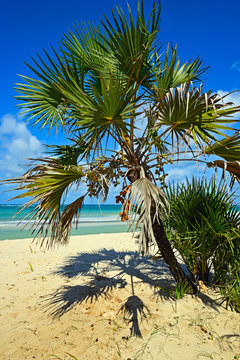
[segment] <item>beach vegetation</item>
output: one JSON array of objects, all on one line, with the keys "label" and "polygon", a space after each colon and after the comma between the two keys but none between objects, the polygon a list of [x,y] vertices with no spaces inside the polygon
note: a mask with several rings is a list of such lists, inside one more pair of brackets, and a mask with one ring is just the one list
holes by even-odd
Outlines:
[{"label": "beach vegetation", "polygon": [[218,357],[219,353],[214,352],[210,353],[206,351],[201,351],[203,352],[199,352],[197,355],[197,359],[201,357],[212,359],[214,360],[214,358],[217,354]]},{"label": "beach vegetation", "polygon": [[226,303],[226,307],[228,307],[232,308],[230,309],[235,311],[240,312],[240,265],[238,260],[238,267],[237,271],[230,271],[227,278],[226,282],[222,285],[220,287],[221,300],[221,304]]},{"label": "beach vegetation", "polygon": [[194,282],[202,282],[208,285],[218,286],[222,295],[222,302],[226,301],[226,305],[239,312],[240,308],[240,213],[238,208],[235,203],[236,197],[233,193],[229,193],[229,189],[224,180],[217,184],[214,177],[209,181],[192,177],[191,181],[188,180],[184,183],[173,184],[165,191],[170,205],[171,211],[166,228],[168,228],[170,238],[174,246],[180,254],[192,277]]},{"label": "beach vegetation", "polygon": [[189,286],[188,284],[180,283],[176,283],[176,286],[174,292],[173,291],[172,295],[175,300],[179,300],[184,297],[188,292],[189,294]]},{"label": "beach vegetation", "polygon": [[33,267],[30,261],[28,262],[31,272],[35,271],[33,269]]},{"label": "beach vegetation", "polygon": [[174,289],[170,288],[162,287],[163,286],[158,286],[161,292],[168,294],[168,296],[174,300],[179,300],[185,296],[185,295],[189,293],[189,286],[186,282],[185,284],[183,283],[176,282],[175,288]]},{"label": "beach vegetation", "polygon": [[237,272],[239,267],[238,260],[240,257],[240,213],[238,208],[234,202],[235,198],[233,194],[229,193],[227,184],[221,181],[218,185],[213,177],[210,181],[193,177],[190,181],[188,180],[184,183],[172,184],[166,191],[171,210],[167,226],[171,235],[171,240],[183,259],[190,272],[194,277],[196,281],[202,281],[207,284],[211,282],[217,284],[225,283],[230,270]]},{"label": "beach vegetation", "polygon": [[49,359],[53,359],[64,360],[79,360],[77,357],[67,352],[66,353],[65,352],[66,356],[64,354],[64,358],[62,358],[54,354],[50,355]]},{"label": "beach vegetation", "polygon": [[[202,80],[206,70],[200,57],[183,63],[178,57],[177,47],[171,44],[165,46],[160,44],[160,23],[161,7],[158,1],[153,4],[150,14],[146,14],[143,2],[139,1],[135,17],[129,6],[126,14],[119,7],[112,11],[112,17],[104,17],[100,23],[75,25],[73,30],[63,35],[57,48],[43,56],[37,55],[28,65],[34,77],[21,76],[21,82],[16,85],[22,113],[32,125],[52,131],[62,131],[66,136],[66,145],[48,147],[46,156],[38,159],[32,159],[27,172],[19,178],[5,180],[5,182],[15,184],[20,193],[15,199],[31,198],[23,208],[35,205],[28,218],[35,238],[48,247],[68,244],[72,223],[77,223],[85,197],[99,197],[105,202],[111,185],[120,191],[115,201],[122,204],[121,219],[130,221],[134,231],[140,228],[140,250],[147,254],[152,244],[156,245],[178,284],[186,284],[193,294],[197,291],[196,285],[179,264],[175,256],[164,226],[170,208],[166,193],[166,165],[180,161],[188,154],[188,161],[201,162],[210,167],[221,167],[230,173],[233,179],[240,179],[239,164],[240,136],[233,125],[238,121],[233,117],[240,109],[212,91],[203,92]],[[75,201],[62,208],[66,195],[71,188],[82,189],[82,193]],[[211,154],[216,154],[217,160],[211,161]],[[205,270],[190,263],[200,272]]]}]

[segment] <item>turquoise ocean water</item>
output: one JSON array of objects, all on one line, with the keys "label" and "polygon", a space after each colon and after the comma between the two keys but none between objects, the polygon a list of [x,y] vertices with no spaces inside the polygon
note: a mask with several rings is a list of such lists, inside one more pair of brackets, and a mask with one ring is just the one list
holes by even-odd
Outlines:
[{"label": "turquoise ocean water", "polygon": [[[81,214],[77,230],[74,226],[70,235],[80,235],[104,233],[111,233],[124,232],[128,231],[128,226],[127,222],[122,223],[119,214],[121,206],[117,205],[101,205],[101,208],[97,205],[84,205],[81,211]],[[17,227],[18,223],[29,213],[29,209],[24,210],[14,217],[15,214],[21,209],[21,205],[0,205],[0,240],[28,238],[33,236],[30,230],[26,227],[25,229],[21,230],[24,224],[24,222]]]}]

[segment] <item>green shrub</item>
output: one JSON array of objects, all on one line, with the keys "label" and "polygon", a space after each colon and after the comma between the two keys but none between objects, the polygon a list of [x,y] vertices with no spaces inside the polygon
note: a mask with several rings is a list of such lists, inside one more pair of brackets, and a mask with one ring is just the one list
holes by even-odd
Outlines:
[{"label": "green shrub", "polygon": [[238,270],[233,273],[230,270],[228,275],[229,277],[228,281],[223,285],[220,288],[220,292],[222,296],[222,303],[226,302],[228,308],[229,305],[231,309],[240,312],[240,265],[238,260]]},{"label": "green shrub", "polygon": [[[229,277],[234,280],[239,269],[240,263],[238,259],[240,259],[240,213],[234,202],[235,198],[233,194],[229,194],[226,184],[223,182],[217,185],[213,178],[209,183],[203,179],[199,179],[193,178],[191,182],[182,183],[175,186],[174,184],[167,189],[167,195],[170,205],[171,210],[169,219],[167,224],[167,228],[172,240],[174,246],[180,253],[193,278],[207,283],[211,280],[213,284],[223,285],[229,282]],[[210,271],[213,275],[213,279],[210,278]]]}]

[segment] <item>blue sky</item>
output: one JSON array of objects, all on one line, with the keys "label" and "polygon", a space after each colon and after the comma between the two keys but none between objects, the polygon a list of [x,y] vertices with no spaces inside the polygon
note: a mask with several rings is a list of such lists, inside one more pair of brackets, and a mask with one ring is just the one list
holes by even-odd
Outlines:
[{"label": "blue sky", "polygon": [[[49,52],[51,44],[56,46],[62,35],[69,29],[73,29],[73,23],[80,21],[96,21],[101,19],[105,13],[109,18],[112,8],[119,5],[126,10],[126,0],[81,1],[71,0],[66,1],[60,0],[42,0],[37,2],[28,0],[13,0],[1,3],[0,26],[0,36],[1,54],[0,58],[1,78],[0,117],[0,179],[20,175],[24,170],[24,158],[39,156],[44,143],[52,144],[64,142],[60,133],[57,138],[54,133],[48,136],[46,132],[30,126],[18,115],[20,109],[16,108],[17,101],[12,97],[16,94],[13,89],[14,83],[19,82],[18,74],[32,76],[31,72],[23,61],[30,62],[30,56],[34,57],[36,52],[41,54],[44,47]],[[201,55],[206,66],[211,66],[206,76],[204,88],[223,93],[232,91],[240,88],[240,57],[239,34],[239,22],[240,4],[239,0],[224,1],[208,0],[197,1],[187,0],[162,0],[162,16],[160,40],[166,43],[171,42],[178,45],[178,55],[183,62]],[[170,178],[183,179],[185,175],[191,175],[195,170],[194,166],[185,164],[170,169]],[[240,93],[234,93],[229,100],[234,100],[238,105],[240,102]],[[0,193],[0,204],[9,198],[9,193]],[[128,0],[132,9],[136,10],[137,0]],[[151,8],[152,2],[144,0],[146,11]],[[108,202],[113,202],[113,193]]]}]

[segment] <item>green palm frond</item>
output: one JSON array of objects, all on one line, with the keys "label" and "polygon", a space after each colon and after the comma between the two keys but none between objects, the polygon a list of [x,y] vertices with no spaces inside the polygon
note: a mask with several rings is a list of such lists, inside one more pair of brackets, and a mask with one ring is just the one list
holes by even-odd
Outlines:
[{"label": "green palm frond", "polygon": [[83,144],[79,146],[61,145],[62,146],[56,145],[46,145],[47,149],[50,149],[46,152],[56,156],[57,156],[56,162],[57,160],[61,165],[65,166],[70,165],[77,165],[77,161],[80,155],[84,153],[87,148],[87,145]]},{"label": "green palm frond", "polygon": [[66,86],[71,87],[72,91],[78,92],[83,89],[84,73],[81,63],[76,63],[73,58],[72,61],[68,61],[60,49],[60,56],[54,51],[56,59],[55,61],[45,52],[48,62],[43,60],[39,55],[38,57],[38,61],[34,60],[35,68],[28,64],[29,67],[39,79],[35,79],[20,75],[26,82],[25,84],[16,84],[15,89],[21,94],[15,97],[19,100],[24,102],[19,105],[24,111],[21,113],[28,117],[28,120],[33,119],[33,125],[40,124],[42,128],[46,126],[50,129],[54,126],[57,128],[66,124],[66,120],[69,116],[70,104],[69,100],[64,96],[62,91]]},{"label": "green palm frond", "polygon": [[216,142],[210,146],[209,146],[204,149],[204,153],[209,155],[213,154],[223,158],[224,160],[229,161],[239,161],[240,159],[240,132],[237,132],[232,136]]},{"label": "green palm frond", "polygon": [[151,100],[155,101],[160,98],[164,97],[167,91],[190,81],[200,81],[200,75],[207,70],[207,67],[203,68],[201,59],[197,58],[192,62],[190,61],[181,65],[180,61],[177,57],[177,47],[174,48],[170,55],[170,45],[168,45],[165,55],[164,61],[161,61],[161,56],[155,55],[155,64],[153,69],[155,76],[154,82],[152,87],[149,91]]},{"label": "green palm frond", "polygon": [[202,93],[202,88],[194,88],[190,90],[190,84],[184,84],[177,88],[171,90],[166,94],[164,98],[160,98],[156,104],[156,124],[155,128],[157,129],[164,125],[166,126],[165,134],[174,135],[178,144],[182,141],[189,145],[190,139],[194,140],[195,144],[201,146],[202,148],[204,143],[209,145],[211,140],[215,140],[218,135],[226,137],[223,131],[234,129],[226,125],[239,121],[231,117],[231,115],[240,111],[240,106],[231,106],[233,103],[223,103],[221,98],[218,94],[214,94],[210,91],[207,93]]},{"label": "green palm frond", "polygon": [[36,238],[42,239],[43,243],[48,236],[51,244],[56,241],[60,243],[61,241],[60,235],[57,236],[58,232],[59,221],[61,220],[61,204],[64,200],[63,197],[73,184],[78,184],[85,175],[83,171],[82,167],[73,165],[66,167],[62,166],[54,159],[43,158],[34,160],[41,162],[32,168],[20,178],[10,179],[4,180],[5,183],[18,184],[20,185],[13,190],[25,191],[12,199],[18,199],[30,197],[33,198],[27,202],[21,210],[35,205],[35,209],[31,210],[27,218],[28,222],[33,221],[31,228],[33,234],[34,232]]},{"label": "green palm frond", "polygon": [[70,31],[68,35],[66,33],[62,39],[62,43],[66,49],[66,55],[70,55],[70,59],[72,56],[76,62],[80,60],[84,62],[86,71],[93,70],[102,72],[106,70],[106,65],[109,65],[108,71],[113,68],[115,63],[113,58],[111,55],[111,50],[107,43],[108,39],[103,26],[101,28],[98,23],[95,25],[90,23],[89,22],[87,26],[83,21],[81,24],[82,25],[74,26],[75,33]]},{"label": "green palm frond", "polygon": [[[71,32],[67,35],[64,35],[62,42],[65,48],[64,52],[71,62],[72,57],[77,64],[79,62],[84,64],[84,69],[90,79],[91,83],[100,91],[101,87],[100,82],[100,75],[106,82],[109,77],[109,73],[115,73],[117,70],[117,62],[107,43],[109,37],[105,33],[104,26],[100,27],[98,23],[96,25],[88,23],[88,25],[82,22],[81,26],[74,26],[75,33]],[[87,82],[85,83],[86,89],[91,90]]]},{"label": "green palm frond", "polygon": [[[141,96],[135,98],[134,96],[136,93],[137,89],[129,86],[124,88],[124,84],[121,78],[117,78],[110,76],[110,81],[107,85],[103,79],[101,79],[101,93],[92,85],[93,96],[82,93],[76,94],[68,94],[69,98],[71,95],[71,100],[74,107],[72,113],[80,119],[75,122],[76,127],[80,130],[85,131],[84,140],[92,145],[93,143],[97,144],[102,140],[105,135],[108,135],[112,132],[116,134],[123,134],[127,135],[129,131],[129,124],[126,120],[130,118],[132,112],[138,109],[141,105],[139,102]],[[140,114],[136,112],[136,116]]]},{"label": "green palm frond", "polygon": [[114,56],[118,62],[120,71],[128,76],[126,77],[132,76],[132,80],[147,85],[152,78],[150,61],[152,54],[153,46],[160,28],[160,15],[161,9],[160,2],[157,2],[153,7],[148,19],[145,19],[143,3],[139,1],[137,11],[136,20],[135,22],[130,8],[128,5],[128,13],[130,21],[129,23],[123,11],[117,8],[117,13],[116,15],[112,9],[113,23],[111,23],[105,16],[105,21],[102,22],[104,28],[109,39],[106,41]]},{"label": "green palm frond", "polygon": [[[162,190],[161,190],[148,179],[144,177],[139,179],[132,183],[132,188],[128,192],[126,203],[127,203],[130,197],[130,208],[129,206],[130,222],[133,224],[135,221],[135,232],[138,227],[141,227],[140,240],[140,249],[145,253],[147,253],[151,244],[155,243],[155,239],[152,227],[152,220],[153,218],[157,220],[164,215],[166,216],[168,213],[168,203],[164,194]],[[152,215],[153,209],[155,209],[153,214]]]}]

